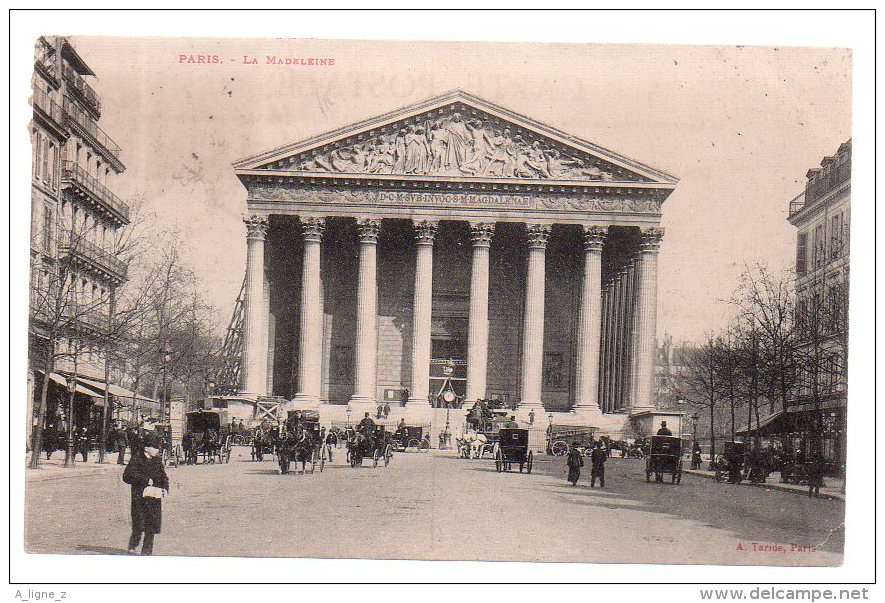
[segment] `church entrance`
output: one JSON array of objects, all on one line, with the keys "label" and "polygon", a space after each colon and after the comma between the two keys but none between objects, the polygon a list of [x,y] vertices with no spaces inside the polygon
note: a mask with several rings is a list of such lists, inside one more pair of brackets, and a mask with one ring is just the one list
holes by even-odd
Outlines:
[{"label": "church entrance", "polygon": [[460,408],[466,394],[467,364],[467,341],[468,319],[463,316],[433,316],[431,337],[430,390],[431,404],[436,407],[449,408]]}]

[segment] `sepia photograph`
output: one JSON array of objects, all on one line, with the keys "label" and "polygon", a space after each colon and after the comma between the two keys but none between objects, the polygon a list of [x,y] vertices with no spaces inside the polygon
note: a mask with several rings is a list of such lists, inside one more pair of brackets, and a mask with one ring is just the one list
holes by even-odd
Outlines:
[{"label": "sepia photograph", "polygon": [[[11,422],[23,469],[21,525],[26,556],[127,556],[531,562],[839,568],[845,561],[849,450],[849,426],[869,411],[848,412],[854,53],[846,46],[566,43],[239,37],[79,35],[55,28],[35,37],[29,94],[27,125],[31,153],[27,319],[27,372],[10,376],[21,383],[23,423]],[[11,261],[24,269],[24,251],[15,249]]]}]

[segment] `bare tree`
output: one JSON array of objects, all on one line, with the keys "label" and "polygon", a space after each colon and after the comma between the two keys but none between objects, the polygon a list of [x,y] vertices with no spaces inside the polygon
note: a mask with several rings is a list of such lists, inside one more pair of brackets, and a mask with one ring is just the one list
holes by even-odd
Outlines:
[{"label": "bare tree", "polygon": [[709,333],[702,344],[687,351],[687,368],[679,374],[675,383],[675,388],[679,397],[685,400],[698,409],[702,409],[709,415],[711,444],[711,461],[716,455],[716,412],[720,402],[719,363],[721,340]]}]

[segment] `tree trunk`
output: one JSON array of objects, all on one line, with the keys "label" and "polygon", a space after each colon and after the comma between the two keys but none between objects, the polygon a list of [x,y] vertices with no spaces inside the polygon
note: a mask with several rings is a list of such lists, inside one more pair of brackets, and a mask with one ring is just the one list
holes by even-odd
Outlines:
[{"label": "tree trunk", "polygon": [[32,432],[30,468],[37,469],[40,467],[40,463],[42,451],[42,438],[47,409],[48,392],[50,376],[54,368],[54,337],[50,334],[47,353],[45,359],[43,380],[37,416],[37,423]]},{"label": "tree trunk", "polygon": [[716,447],[715,424],[715,411],[714,406],[712,403],[710,406],[710,421],[711,433],[710,431],[711,443],[710,470],[712,470],[712,466],[715,461],[716,455]]}]

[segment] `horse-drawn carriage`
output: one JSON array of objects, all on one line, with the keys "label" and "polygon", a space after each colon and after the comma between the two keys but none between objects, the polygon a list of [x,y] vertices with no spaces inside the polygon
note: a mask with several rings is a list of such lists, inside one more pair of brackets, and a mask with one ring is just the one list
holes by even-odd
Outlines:
[{"label": "horse-drawn carriage", "polygon": [[378,466],[379,462],[383,462],[385,468],[389,463],[394,450],[392,440],[383,426],[375,426],[373,430],[366,429],[350,432],[347,444],[347,460],[353,468],[361,466],[365,458],[371,458],[373,468]]},{"label": "horse-drawn carriage", "polygon": [[186,413],[186,425],[182,440],[182,446],[185,462],[189,464],[197,464],[199,457],[202,456],[202,463],[226,463],[230,461],[231,446],[230,435],[222,437],[220,416],[218,412],[200,410]]},{"label": "horse-drawn carriage", "polygon": [[718,481],[727,481],[731,483],[740,483],[743,479],[743,473],[745,456],[747,452],[747,444],[743,442],[727,441],[724,444],[724,454],[715,460],[713,464],[715,472],[715,479]]},{"label": "horse-drawn carriage", "polygon": [[519,425],[511,419],[511,410],[495,406],[494,401],[479,400],[470,411],[467,418],[468,428],[463,437],[456,439],[460,458],[481,458],[489,453],[494,456],[501,430],[507,428],[515,428]]},{"label": "horse-drawn carriage", "polygon": [[529,433],[527,429],[517,428],[502,428],[497,432],[498,440],[494,445],[495,455],[495,464],[497,472],[509,471],[514,463],[518,464],[521,474],[525,468],[527,473],[531,473],[533,462],[533,453],[529,449]]},{"label": "horse-drawn carriage", "polygon": [[291,462],[301,463],[301,474],[307,473],[307,464],[310,463],[310,474],[315,473],[317,467],[321,473],[324,469],[325,460],[322,454],[322,444],[320,433],[319,415],[314,411],[289,411],[288,416],[282,427],[281,434],[276,438],[275,449],[280,467],[281,474],[288,474]]},{"label": "horse-drawn carriage", "polygon": [[396,429],[390,441],[393,447],[398,453],[409,449],[420,450],[424,434],[424,428],[420,426],[403,426]]},{"label": "horse-drawn carriage", "polygon": [[592,450],[594,441],[593,434],[597,429],[593,427],[575,426],[561,425],[551,425],[548,431],[548,453],[554,456],[566,456],[569,451],[571,443],[578,442],[578,446],[582,451],[585,456],[589,456]]},{"label": "horse-drawn carriage", "polygon": [[677,484],[681,483],[682,463],[682,441],[679,437],[656,435],[651,437],[650,444],[650,451],[646,459],[646,472],[647,482],[651,482],[651,476],[655,475],[655,482],[663,482],[663,475],[668,472],[671,476],[671,483]]}]

